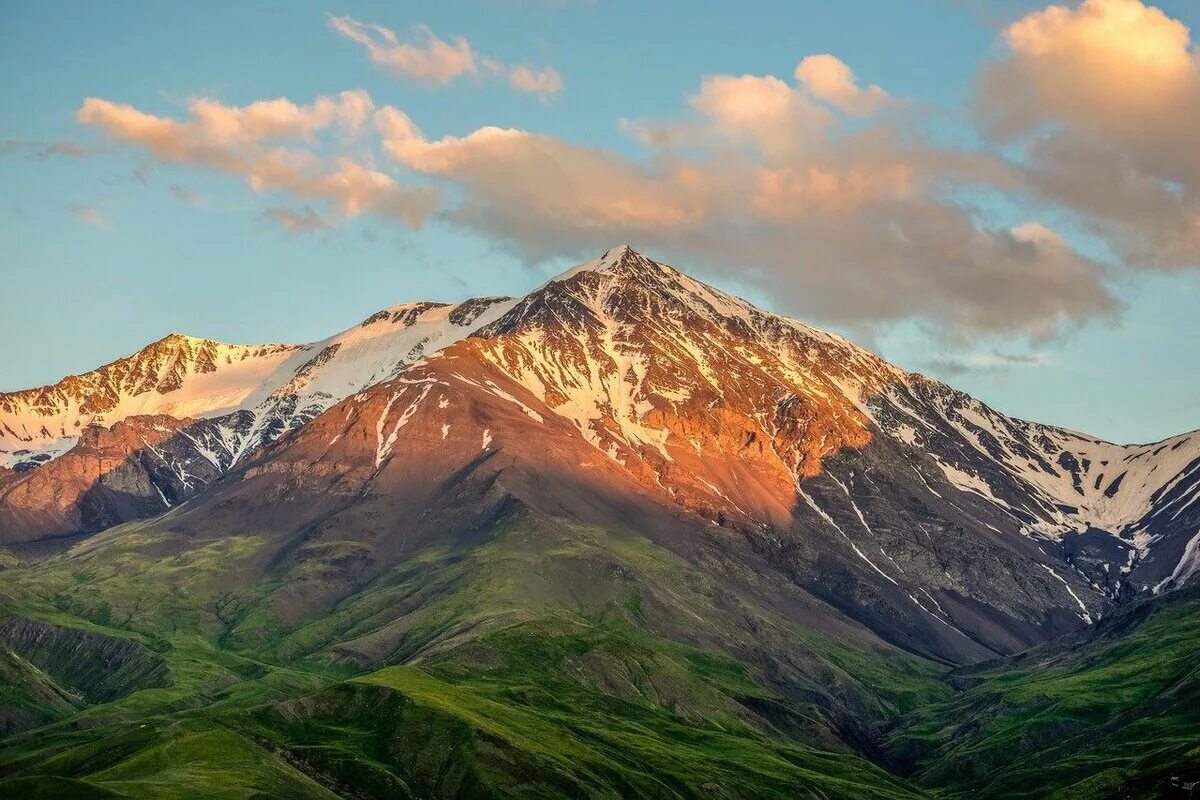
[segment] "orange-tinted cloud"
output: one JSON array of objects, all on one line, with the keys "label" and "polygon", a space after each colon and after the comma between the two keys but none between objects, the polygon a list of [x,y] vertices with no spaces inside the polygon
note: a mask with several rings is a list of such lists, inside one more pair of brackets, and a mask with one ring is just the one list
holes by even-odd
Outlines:
[{"label": "orange-tinted cloud", "polygon": [[607,230],[624,229],[680,229],[695,224],[704,214],[704,191],[699,174],[680,167],[642,168],[609,151],[571,144],[554,138],[513,129],[483,127],[465,136],[428,140],[407,115],[387,107],[376,116],[384,150],[397,161],[414,170],[452,180],[471,190],[464,216],[504,214],[516,231],[527,225],[529,234],[535,237],[542,222],[550,220],[564,232],[577,229]]},{"label": "orange-tinted cloud", "polygon": [[[79,111],[79,121],[103,130],[113,142],[141,148],[159,161],[201,166],[236,175],[258,191],[284,193],[299,204],[266,212],[268,218],[292,230],[312,230],[356,214],[377,213],[419,226],[432,215],[482,233],[533,259],[580,255],[622,240],[684,259],[693,269],[736,272],[736,281],[768,287],[782,309],[819,321],[864,326],[918,318],[950,333],[1020,334],[1043,339],[1121,307],[1110,286],[1111,269],[1080,253],[1042,221],[1015,226],[994,222],[962,198],[976,192],[1051,194],[1052,171],[1031,174],[1030,164],[1055,164],[1071,176],[1099,174],[1086,149],[1075,148],[1085,167],[1066,169],[1066,155],[1016,164],[989,153],[923,144],[918,112],[881,88],[862,81],[840,60],[823,54],[802,59],[790,79],[767,75],[711,75],[702,79],[676,115],[663,121],[623,120],[620,126],[647,149],[640,157],[518,129],[485,125],[458,135],[428,137],[402,109],[376,106],[364,92],[349,92],[300,106],[282,98],[235,108],[212,100],[193,101],[185,118],[160,117],[105,100],[89,99]],[[476,70],[501,76],[506,68],[473,55]],[[1015,50],[991,69],[1006,70],[1019,59]],[[376,166],[371,153],[377,146],[389,167]],[[1119,217],[1128,209],[1116,207],[1106,212]]]},{"label": "orange-tinted cloud", "polygon": [[[830,91],[812,91],[771,76],[718,76],[707,76],[689,102],[693,115],[665,123],[625,121],[621,127],[655,150],[650,158],[638,159],[521,130],[486,126],[463,135],[429,139],[407,115],[394,108],[381,108],[376,118],[384,151],[404,167],[456,184],[461,202],[449,210],[449,218],[505,241],[532,257],[581,253],[622,239],[686,258],[691,266],[739,270],[742,281],[767,285],[781,304],[810,318],[847,324],[867,324],[918,317],[953,331],[1014,332],[1045,339],[1094,316],[1113,313],[1119,306],[1106,284],[1104,268],[1080,254],[1043,226],[988,227],[953,199],[954,186],[1007,184],[1008,170],[984,157],[919,147],[878,114],[899,107],[889,100],[867,115],[865,105],[832,101]],[[853,128],[842,124],[847,115],[857,118]],[[865,114],[870,124],[864,131],[857,121]]]},{"label": "orange-tinted cloud", "polygon": [[395,74],[439,85],[443,85],[460,76],[479,73],[470,43],[462,37],[454,37],[450,43],[439,38],[427,26],[417,26],[416,30],[421,42],[401,42],[393,31],[380,25],[362,23],[348,16],[339,17],[328,15],[330,27],[344,37],[363,46],[372,63]]},{"label": "orange-tinted cloud", "polygon": [[518,91],[546,98],[557,94],[562,90],[563,82],[558,72],[549,66],[537,70],[525,65],[509,66],[498,60],[475,52],[468,40],[460,36],[452,37],[451,41],[442,40],[425,25],[415,26],[416,41],[402,41],[393,30],[374,23],[364,23],[347,16],[338,17],[331,14],[326,16],[331,28],[340,35],[363,46],[371,62],[394,75],[438,86],[445,85],[462,76],[497,75]]},{"label": "orange-tinted cloud", "polygon": [[857,115],[867,115],[875,112],[892,101],[887,92],[877,86],[860,87],[854,73],[846,63],[831,54],[818,54],[805,57],[794,70],[794,77],[813,98],[829,103],[846,112]]},{"label": "orange-tinted cloud", "polygon": [[328,201],[336,213],[350,217],[369,212],[397,218],[410,225],[419,225],[434,208],[437,196],[428,188],[402,186],[394,178],[346,156],[324,157],[314,147],[317,133],[336,127],[348,136],[357,133],[375,106],[365,91],[342,92],[337,99],[323,97],[304,107],[282,98],[234,108],[204,97],[189,103],[190,117],[182,120],[145,113],[133,107],[98,98],[87,98],[77,113],[77,121],[100,129],[113,141],[142,148],[158,161],[196,165],[215,169],[239,177],[256,191],[279,191],[302,199]]},{"label": "orange-tinted cloud", "polygon": [[92,206],[80,204],[73,204],[68,207],[71,212],[93,227],[103,230],[110,228],[110,224],[106,216],[98,209]]},{"label": "orange-tinted cloud", "polygon": [[309,206],[306,205],[297,210],[279,207],[267,209],[263,214],[263,218],[271,221],[290,231],[297,232],[309,232],[324,229],[330,227],[326,221]]},{"label": "orange-tinted cloud", "polygon": [[1154,267],[1200,267],[1200,87],[1200,56],[1187,26],[1139,0],[1087,0],[1075,8],[1054,5],[1023,17],[1004,30],[1005,55],[982,72],[978,112],[987,133],[997,140],[1026,146],[1026,176],[1034,191],[1075,211],[1130,264]]},{"label": "orange-tinted cloud", "polygon": [[506,73],[507,80],[511,86],[519,91],[544,97],[548,97],[558,94],[563,89],[563,81],[560,74],[552,67],[548,66],[538,70],[522,65],[507,68]]}]

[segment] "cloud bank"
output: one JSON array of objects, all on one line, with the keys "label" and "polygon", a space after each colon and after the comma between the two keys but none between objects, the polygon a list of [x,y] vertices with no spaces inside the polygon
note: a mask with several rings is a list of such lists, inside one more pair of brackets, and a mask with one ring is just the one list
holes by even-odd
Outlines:
[{"label": "cloud bank", "polygon": [[1017,20],[1004,31],[1005,56],[983,70],[976,113],[985,132],[995,141],[1024,147],[1023,173],[1031,188],[1042,197],[1074,211],[1083,223],[1108,242],[1120,260],[1136,268],[1194,268],[1200,265],[1200,55],[1186,25],[1137,0],[1087,0],[1074,9],[1055,5]]},{"label": "cloud bank", "polygon": [[[1200,63],[1187,27],[1137,0],[1088,0],[1075,8],[1052,6],[1029,14],[1003,29],[998,54],[981,68],[973,116],[985,146],[969,149],[928,145],[922,111],[857,76],[851,67],[830,53],[803,56],[789,76],[716,74],[701,77],[675,113],[661,119],[620,120],[619,127],[641,147],[638,156],[519,129],[484,126],[458,134],[430,138],[402,108],[379,106],[361,89],[299,105],[282,97],[235,108],[207,98],[191,101],[185,119],[157,116],[112,101],[89,97],[76,116],[114,143],[139,148],[155,160],[234,174],[255,190],[290,197],[300,210],[273,207],[266,216],[292,230],[311,230],[368,212],[416,227],[434,217],[478,231],[532,260],[583,255],[621,240],[680,260],[683,265],[768,291],[783,310],[817,321],[863,328],[914,320],[961,340],[981,333],[1045,340],[1122,308],[1114,286],[1136,270],[1196,268],[1200,261]],[[399,75],[440,85],[470,75],[497,75],[522,91],[548,96],[562,89],[557,72],[503,65],[475,52],[464,39],[442,40],[424,28],[408,43],[386,28],[330,16],[334,30],[364,47],[373,62]],[[992,198],[1029,211],[1024,219],[1003,221],[988,209]],[[1088,231],[1109,253],[1081,252],[1070,242]]]}]

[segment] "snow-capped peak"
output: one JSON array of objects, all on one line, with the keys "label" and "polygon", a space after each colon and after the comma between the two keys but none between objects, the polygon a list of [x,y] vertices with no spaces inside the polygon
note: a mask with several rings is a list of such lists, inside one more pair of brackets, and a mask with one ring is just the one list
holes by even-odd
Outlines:
[{"label": "snow-capped peak", "polygon": [[621,244],[606,251],[602,256],[582,262],[571,267],[547,281],[534,291],[542,289],[552,284],[564,282],[582,273],[600,272],[612,269],[631,257],[644,258],[627,244]]},{"label": "snow-capped peak", "polygon": [[344,397],[390,377],[398,369],[461,338],[505,312],[513,302],[507,298],[471,299],[456,305],[431,302],[406,303],[384,309],[338,335],[305,345],[233,345],[179,333],[171,333],[135,353],[80,376],[70,376],[50,386],[0,395],[0,467],[33,466],[70,450],[83,428],[91,424],[111,425],[134,415],[165,414],[178,418],[216,418],[239,411],[253,411],[256,422],[236,446],[240,455],[306,421]]}]

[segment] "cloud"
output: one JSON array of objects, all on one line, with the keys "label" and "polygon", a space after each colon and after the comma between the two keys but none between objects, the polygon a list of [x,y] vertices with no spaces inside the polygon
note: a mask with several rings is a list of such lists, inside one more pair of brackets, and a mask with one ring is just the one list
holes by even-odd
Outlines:
[{"label": "cloud", "polygon": [[345,155],[322,156],[318,148],[318,133],[336,128],[347,138],[358,134],[375,106],[367,93],[359,90],[343,92],[336,98],[322,97],[303,107],[283,98],[256,102],[243,107],[228,106],[206,97],[189,102],[189,118],[182,120],[148,114],[133,107],[98,98],[88,98],[76,114],[77,121],[103,131],[110,141],[141,148],[159,162],[202,166],[242,178],[256,192],[281,192],[307,201],[326,201],[339,216],[351,217],[368,212],[400,220],[410,226],[419,226],[437,205],[436,193],[428,187],[400,185],[394,178]]},{"label": "cloud", "polygon": [[60,156],[74,158],[85,158],[101,152],[104,148],[98,145],[85,145],[70,139],[63,138],[47,142],[15,139],[10,139],[0,142],[0,155],[5,155],[23,152],[29,160],[41,161]]},{"label": "cloud", "polygon": [[1006,52],[982,71],[976,114],[986,135],[998,142],[1023,147],[1022,163],[1029,188],[1041,197],[1074,211],[1084,225],[1109,244],[1120,259],[1135,267],[1162,268],[1200,267],[1200,86],[1200,56],[1187,26],[1139,0],[1087,0],[1075,8],[1053,5],[1017,20],[1002,33]]},{"label": "cloud", "polygon": [[395,74],[439,85],[443,85],[460,76],[478,74],[478,68],[469,42],[463,37],[454,37],[452,43],[441,39],[425,26],[416,26],[416,32],[422,40],[416,43],[400,42],[393,31],[376,24],[364,24],[348,16],[340,17],[328,15],[329,25],[340,35],[364,46],[372,63]]},{"label": "cloud", "polygon": [[805,57],[794,70],[794,77],[814,99],[827,102],[846,112],[857,115],[866,115],[874,113],[892,100],[886,91],[875,85],[860,89],[855,74],[845,62],[830,54],[819,54]]},{"label": "cloud", "polygon": [[[704,216],[706,188],[700,185],[701,176],[693,170],[665,165],[643,168],[609,151],[577,145],[546,136],[513,129],[483,127],[465,136],[428,140],[407,115],[397,109],[385,108],[376,116],[384,150],[397,161],[414,170],[452,180],[468,190],[468,197],[453,216],[461,221],[492,229],[496,233],[521,239],[530,250],[547,254],[587,231],[608,239],[615,230],[678,230],[693,227]],[[550,235],[556,242],[545,249],[540,237]]]},{"label": "cloud", "polygon": [[265,219],[272,221],[293,232],[309,232],[330,227],[328,223],[309,206],[305,205],[299,211],[280,207],[267,209],[261,216]]},{"label": "cloud", "polygon": [[443,86],[460,77],[487,74],[498,76],[519,91],[545,98],[558,94],[563,86],[561,75],[549,65],[538,71],[525,65],[509,66],[494,58],[476,53],[467,39],[458,35],[449,42],[440,38],[424,25],[414,26],[415,41],[402,41],[393,30],[374,23],[364,23],[350,17],[328,14],[327,19],[331,28],[340,35],[363,46],[373,64],[397,76],[436,86]]},{"label": "cloud", "polygon": [[790,158],[802,153],[834,123],[835,117],[829,110],[815,105],[803,94],[777,77],[748,75],[711,75],[703,78],[699,91],[689,98],[689,106],[703,117],[703,126],[697,130],[694,126],[689,138],[695,140],[716,137],[750,145],[769,161]]},{"label": "cloud", "polygon": [[556,96],[563,89],[563,81],[560,74],[552,67],[548,66],[538,71],[523,65],[507,68],[507,79],[511,86],[519,91],[544,97]]},{"label": "cloud", "polygon": [[642,159],[512,128],[482,127],[465,135],[428,139],[408,116],[396,109],[382,108],[376,118],[384,151],[402,166],[454,184],[461,201],[447,212],[450,219],[499,239],[531,258],[583,254],[621,240],[686,260],[688,267],[729,275],[745,285],[763,287],[784,310],[824,322],[860,326],[918,318],[954,332],[1017,333],[1036,339],[1048,339],[1093,317],[1113,314],[1121,307],[1106,282],[1106,268],[1076,251],[1044,225],[991,226],[955,198],[959,190],[983,185],[990,189],[1011,180],[1008,167],[984,156],[925,148],[891,114],[899,104],[879,102],[868,117],[859,101],[823,102],[837,93],[825,86],[818,91],[771,76],[707,76],[688,102],[691,114],[662,124],[627,120],[621,126],[653,149]]},{"label": "cloud", "polygon": [[79,204],[72,204],[67,207],[75,215],[93,227],[103,230],[107,230],[110,226],[109,222],[105,215],[98,209],[91,206]]},{"label": "cloud", "polygon": [[1057,362],[1051,357],[1041,352],[1023,353],[1008,353],[995,349],[987,351],[979,351],[941,355],[925,361],[925,369],[934,374],[945,377],[954,377],[969,373],[1004,373],[1014,368],[1038,368],[1052,366]]},{"label": "cloud", "polygon": [[168,187],[168,190],[174,198],[180,202],[196,207],[203,207],[206,203],[205,198],[192,191],[186,187],[178,184],[174,184]]},{"label": "cloud", "polygon": [[[1187,28],[1134,0],[1089,0],[1074,10],[1054,7],[1028,15],[1003,31],[1004,50],[981,73],[976,119],[991,146],[973,149],[930,144],[925,111],[856,76],[850,66],[828,53],[801,58],[790,75],[707,75],[662,120],[620,119],[618,128],[636,140],[631,152],[590,146],[533,131],[486,125],[451,135],[429,136],[400,108],[376,105],[365,92],[347,92],[302,106],[282,98],[236,107],[205,98],[193,100],[181,118],[161,117],[95,97],[83,103],[78,120],[105,132],[110,143],[138,147],[158,162],[186,164],[233,174],[258,191],[278,193],[292,202],[272,205],[265,217],[292,230],[313,230],[367,212],[418,226],[433,217],[483,234],[531,260],[582,256],[621,240],[772,298],[780,310],[820,322],[862,330],[909,320],[932,326],[943,339],[959,346],[975,335],[1011,335],[1042,342],[1123,307],[1115,291],[1133,266],[1191,266],[1200,229],[1196,120],[1196,55]],[[401,46],[395,33],[342,18],[331,18],[386,49]],[[507,78],[518,71],[470,50],[473,74]],[[1115,258],[1072,246],[1081,225],[1109,244]],[[518,80],[555,92],[551,72],[527,70]],[[1118,113],[1124,103],[1148,116],[1155,130]],[[1028,218],[1014,225],[1010,209],[1027,208]]]}]

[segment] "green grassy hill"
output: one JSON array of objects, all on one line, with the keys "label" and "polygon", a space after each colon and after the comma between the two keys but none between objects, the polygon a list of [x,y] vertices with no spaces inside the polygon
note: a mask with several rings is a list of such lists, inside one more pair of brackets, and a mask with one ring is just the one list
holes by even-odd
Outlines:
[{"label": "green grassy hill", "polygon": [[957,795],[1021,798],[1125,798],[1188,797],[1187,783],[1200,789],[1200,589],[1188,589],[1134,604],[1109,616],[1093,628],[1008,659],[955,671],[949,679],[965,689],[944,702],[924,707],[906,717],[887,741],[888,750],[911,765],[911,774],[923,786],[950,788]]},{"label": "green grassy hill", "polygon": [[[923,793],[871,762],[872,741],[892,717],[949,693],[934,676],[943,669],[875,641],[869,647],[850,644],[733,597],[714,579],[640,537],[519,515],[498,527],[488,541],[458,552],[424,551],[324,614],[287,621],[275,601],[287,581],[269,575],[247,582],[244,570],[262,543],[252,537],[194,544],[134,523],[40,565],[5,572],[0,630],[17,631],[15,658],[57,664],[57,679],[79,691],[75,706],[49,708],[0,741],[0,792],[146,797],[502,797],[917,797]],[[43,675],[29,670],[12,674],[14,692],[35,697]],[[87,658],[94,652],[123,655],[120,659]]]},{"label": "green grassy hill", "polygon": [[0,741],[0,795],[17,797],[306,798],[353,797],[639,797],[658,798],[1153,797],[1193,780],[1200,747],[1200,598],[1194,590],[1140,603],[1088,631],[1010,659],[952,671],[861,634],[808,624],[737,594],[710,569],[687,562],[627,530],[601,530],[521,513],[504,520],[485,540],[456,551],[424,550],[318,614],[290,619],[281,600],[298,579],[318,580],[323,561],[301,561],[302,576],[262,569],[264,541],[254,535],[202,541],[140,523],[115,529],[44,563],[5,570],[0,589],[0,713],[7,726]]}]

